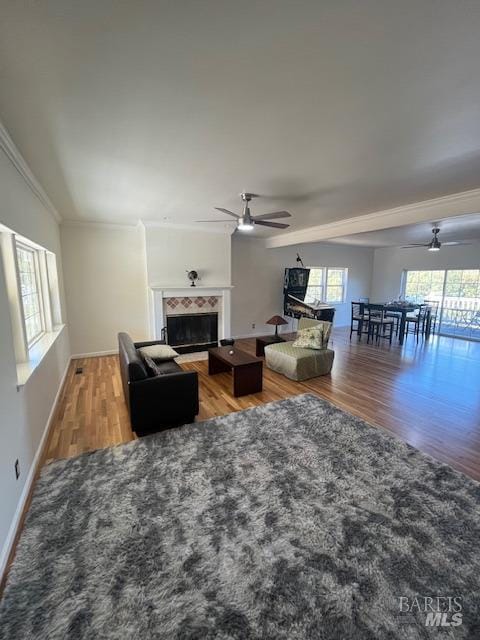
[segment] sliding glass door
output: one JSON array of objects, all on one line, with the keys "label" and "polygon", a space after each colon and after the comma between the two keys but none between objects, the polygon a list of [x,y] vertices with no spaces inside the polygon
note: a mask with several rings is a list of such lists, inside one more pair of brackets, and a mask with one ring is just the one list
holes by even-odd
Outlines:
[{"label": "sliding glass door", "polygon": [[405,271],[403,281],[403,293],[407,299],[415,302],[434,301],[439,302],[439,312],[437,320],[437,331],[442,334],[474,339],[480,339],[480,269],[465,269],[461,270],[427,270]]},{"label": "sliding glass door", "polygon": [[470,269],[468,270],[450,270],[446,271],[446,277],[440,326],[440,332],[447,334],[480,339],[480,269]]}]

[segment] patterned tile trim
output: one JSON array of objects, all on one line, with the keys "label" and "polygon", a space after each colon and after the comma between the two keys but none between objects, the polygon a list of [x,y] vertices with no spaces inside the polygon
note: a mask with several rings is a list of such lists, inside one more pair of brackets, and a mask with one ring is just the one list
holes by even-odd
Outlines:
[{"label": "patterned tile trim", "polygon": [[186,297],[169,297],[164,299],[164,302],[167,308],[167,312],[174,312],[176,313],[188,310],[192,311],[196,309],[200,312],[217,311],[218,309],[221,298],[217,296],[210,296],[206,297],[200,296],[193,296],[189,297],[185,296]]}]

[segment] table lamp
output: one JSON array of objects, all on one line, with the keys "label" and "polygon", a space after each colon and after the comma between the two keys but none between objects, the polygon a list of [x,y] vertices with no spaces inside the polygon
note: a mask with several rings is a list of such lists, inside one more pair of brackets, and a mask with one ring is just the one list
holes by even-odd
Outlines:
[{"label": "table lamp", "polygon": [[285,325],[289,323],[282,317],[278,315],[276,315],[272,317],[265,323],[267,324],[276,326],[275,327],[275,337],[278,337],[278,326]]}]

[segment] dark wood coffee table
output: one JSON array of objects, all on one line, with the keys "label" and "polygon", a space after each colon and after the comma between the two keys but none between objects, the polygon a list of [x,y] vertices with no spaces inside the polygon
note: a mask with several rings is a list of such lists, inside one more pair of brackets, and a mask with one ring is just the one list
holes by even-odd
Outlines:
[{"label": "dark wood coffee table", "polygon": [[286,341],[282,337],[273,335],[268,336],[256,337],[256,357],[264,357],[264,352],[265,346]]},{"label": "dark wood coffee table", "polygon": [[[210,349],[208,359],[208,371],[209,375],[213,375],[217,373],[233,371],[233,395],[237,397],[254,393],[261,392],[263,388],[263,363],[262,359],[250,355],[234,347],[228,346]],[[233,354],[228,353],[233,350]]]}]

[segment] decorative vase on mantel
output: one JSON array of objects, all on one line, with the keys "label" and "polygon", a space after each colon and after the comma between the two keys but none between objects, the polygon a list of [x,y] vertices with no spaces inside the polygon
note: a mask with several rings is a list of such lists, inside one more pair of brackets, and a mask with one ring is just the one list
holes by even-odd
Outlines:
[{"label": "decorative vase on mantel", "polygon": [[198,273],[197,271],[193,270],[188,271],[187,269],[187,274],[188,278],[191,282],[191,287],[195,287],[196,286],[195,281],[199,278]]}]

